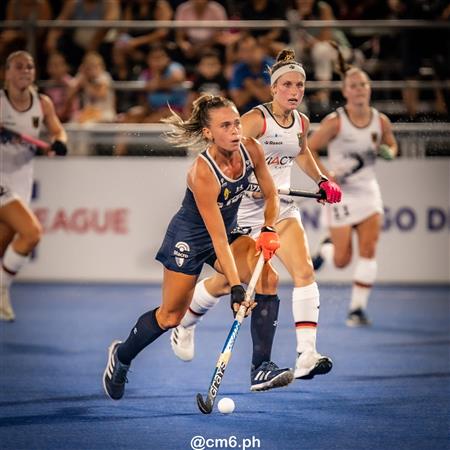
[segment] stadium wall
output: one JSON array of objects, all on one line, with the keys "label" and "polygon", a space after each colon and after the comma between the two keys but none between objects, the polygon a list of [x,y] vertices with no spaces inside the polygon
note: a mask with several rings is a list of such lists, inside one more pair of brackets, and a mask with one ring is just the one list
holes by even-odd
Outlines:
[{"label": "stadium wall", "polygon": [[[129,282],[161,282],[162,267],[154,258],[170,219],[179,207],[185,190],[187,169],[192,162],[189,158],[91,158],[37,159],[35,169],[35,188],[32,206],[44,227],[45,234],[31,262],[20,275],[21,280],[40,281]],[[385,204],[385,223],[378,250],[379,272],[378,280],[382,282],[433,283],[448,283],[450,279],[449,259],[450,249],[449,231],[450,227],[450,163],[449,159],[405,160],[390,162],[379,161],[377,171]],[[313,253],[325,232],[320,225],[320,213],[323,208],[313,200],[306,199],[300,202],[304,223]],[[319,282],[351,281],[352,270],[351,266],[343,270],[324,268],[317,275]],[[300,171],[294,170],[292,187],[314,189],[314,185],[310,183]],[[278,266],[282,281],[289,281],[289,275]]]}]

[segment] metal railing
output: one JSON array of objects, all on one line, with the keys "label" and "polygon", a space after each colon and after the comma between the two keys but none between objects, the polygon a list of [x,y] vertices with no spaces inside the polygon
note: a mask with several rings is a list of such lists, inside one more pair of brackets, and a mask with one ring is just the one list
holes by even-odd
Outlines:
[{"label": "metal railing", "polygon": [[[142,156],[184,156],[188,154],[187,149],[174,147],[163,139],[163,134],[170,128],[164,124],[122,124],[118,123],[110,124],[64,124],[69,137],[70,154],[74,156],[97,155],[114,155],[118,144],[123,144],[130,148],[128,154]],[[420,158],[432,156],[450,156],[450,123],[394,123],[393,129],[399,144],[401,157]],[[318,124],[312,123],[310,127],[312,132],[317,128]]]}]

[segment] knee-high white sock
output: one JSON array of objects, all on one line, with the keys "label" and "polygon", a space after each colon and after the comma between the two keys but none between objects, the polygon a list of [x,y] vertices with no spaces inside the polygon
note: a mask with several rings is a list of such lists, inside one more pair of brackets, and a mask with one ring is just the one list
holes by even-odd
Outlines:
[{"label": "knee-high white sock", "polygon": [[331,242],[327,242],[323,244],[322,244],[320,248],[320,255],[323,259],[325,262],[327,266],[334,263],[334,254],[335,250],[334,246]]},{"label": "knee-high white sock", "polygon": [[293,295],[292,299],[293,303],[293,315],[296,329],[297,347],[297,352],[301,353],[305,351],[316,351],[316,345],[317,325],[319,316],[320,298],[318,287],[316,282],[313,283],[304,287],[297,287],[293,289]]},{"label": "knee-high white sock", "polygon": [[30,256],[19,255],[13,248],[11,243],[7,248],[4,255],[2,260],[1,279],[1,283],[2,287],[8,287],[12,281],[15,276],[26,263]]},{"label": "knee-high white sock", "polygon": [[220,297],[215,297],[210,294],[207,290],[205,286],[205,278],[196,284],[196,285],[191,303],[189,308],[182,320],[180,324],[184,327],[190,327],[197,324],[207,312],[210,309],[219,301]]},{"label": "knee-high white sock", "polygon": [[359,309],[365,310],[367,307],[368,299],[374,282],[376,278],[377,270],[377,263],[375,259],[371,258],[366,258],[360,257],[357,262],[353,278],[353,285],[350,305],[349,309],[352,311]]}]

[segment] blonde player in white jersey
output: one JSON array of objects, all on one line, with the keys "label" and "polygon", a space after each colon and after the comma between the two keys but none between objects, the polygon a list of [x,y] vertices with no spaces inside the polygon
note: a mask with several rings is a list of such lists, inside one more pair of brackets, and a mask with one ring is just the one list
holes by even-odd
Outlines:
[{"label": "blonde player in white jersey", "polygon": [[[377,156],[391,161],[397,154],[398,149],[389,118],[370,106],[371,90],[370,81],[366,73],[358,68],[346,66],[339,52],[340,69],[343,80],[342,93],[346,100],[346,105],[324,118],[319,127],[310,138],[309,145],[321,170],[330,178],[340,183],[343,193],[343,201],[338,205],[327,207],[325,214],[325,221],[329,228],[330,238],[323,241],[318,255],[314,259],[314,265],[317,270],[324,262],[334,263],[337,268],[343,268],[350,263],[352,256],[352,234],[355,230],[358,241],[358,257],[353,278],[352,292],[347,321],[347,326],[362,326],[370,324],[366,311],[368,298],[377,273],[376,248],[382,223],[383,205],[380,190],[375,174],[374,167]],[[318,150],[328,147],[328,170],[323,166],[318,156]]]},{"label": "blonde player in white jersey", "polygon": [[[295,54],[291,49],[281,51],[270,71],[271,75],[272,102],[254,108],[242,117],[244,134],[258,139],[264,149],[267,162],[277,188],[290,188],[291,170],[294,162],[326,192],[326,202],[331,203],[339,202],[341,197],[340,187],[328,180],[319,169],[308,148],[307,139],[309,120],[296,110],[304,96],[306,75],[302,65],[295,61]],[[328,373],[332,367],[331,359],[318,353],[316,349],[316,340],[319,311],[319,291],[316,283],[305,232],[302,225],[298,208],[291,199],[285,198],[280,201],[280,214],[275,228],[280,237],[281,245],[276,255],[291,274],[294,285],[292,300],[292,305],[297,337],[297,356],[294,374],[295,378],[310,379],[316,375]],[[223,277],[215,276],[197,284],[191,305],[180,325],[173,331],[171,341],[173,350],[177,356],[184,360],[192,360],[194,353],[193,333],[195,325],[206,312],[217,303],[219,297],[229,292],[229,288]],[[238,216],[238,224],[242,227],[250,227],[253,233],[258,233],[263,221],[263,199],[258,195],[247,193],[240,206]],[[275,328],[265,330],[266,338],[262,338],[254,331],[261,316],[267,315],[266,300],[254,298],[259,304],[252,312],[251,324],[254,356],[258,351],[258,346],[264,346],[264,341],[271,347]]]},{"label": "blonde player in white jersey", "polygon": [[0,254],[2,261],[0,276],[0,320],[13,321],[16,317],[10,301],[9,288],[14,277],[27,261],[31,252],[39,242],[41,234],[41,227],[36,217],[28,206],[31,197],[33,178],[33,165],[34,147],[12,133],[8,129],[36,139],[43,124],[45,124],[53,140],[49,154],[64,155],[67,151],[66,146],[67,136],[55,112],[52,102],[47,96],[39,95],[33,86],[35,78],[35,68],[32,56],[24,51],[18,51],[9,55],[6,61],[5,80],[5,89],[0,90]]}]

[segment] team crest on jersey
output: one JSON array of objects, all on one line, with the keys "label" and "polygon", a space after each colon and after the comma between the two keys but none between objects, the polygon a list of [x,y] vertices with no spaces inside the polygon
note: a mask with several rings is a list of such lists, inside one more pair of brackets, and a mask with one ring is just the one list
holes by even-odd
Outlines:
[{"label": "team crest on jersey", "polygon": [[372,141],[375,145],[377,143],[378,139],[378,134],[376,132],[372,132],[371,135]]},{"label": "team crest on jersey", "polygon": [[176,265],[177,263],[178,267],[182,267],[184,263],[185,259],[189,258],[190,247],[186,242],[180,241],[175,244],[175,248],[173,253],[175,257]]},{"label": "team crest on jersey", "polygon": [[32,124],[34,128],[38,128],[39,126],[39,117],[37,116],[33,116],[32,119]]},{"label": "team crest on jersey", "polygon": [[304,136],[303,132],[299,132],[298,134],[297,132],[297,135],[299,147],[302,147],[304,138]]},{"label": "team crest on jersey", "polygon": [[223,196],[224,194],[224,199],[227,200],[228,200],[228,198],[231,193],[231,191],[227,188],[225,188],[224,191]]}]

